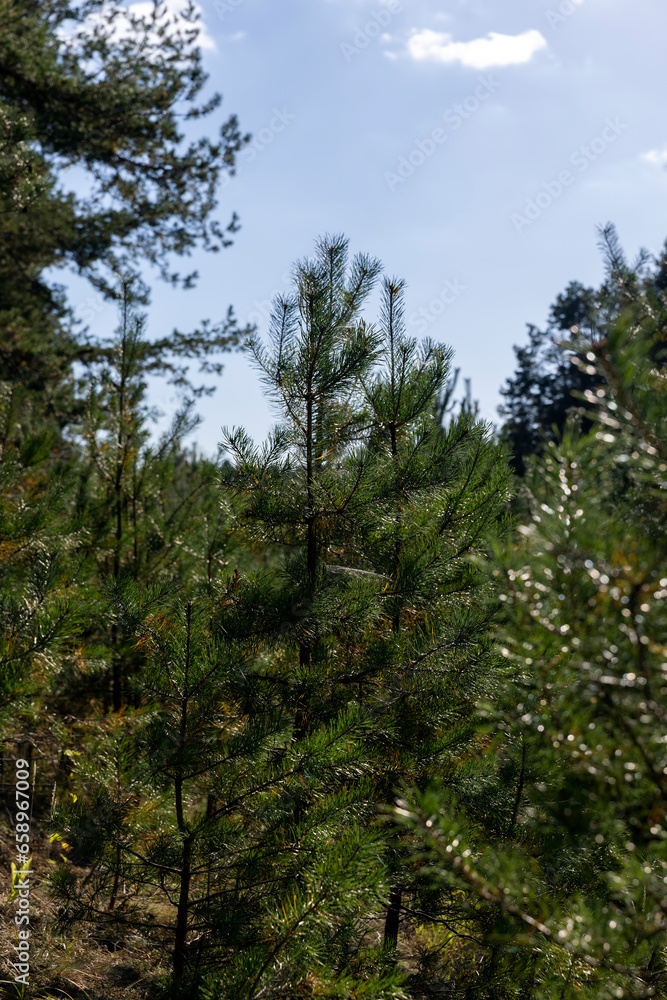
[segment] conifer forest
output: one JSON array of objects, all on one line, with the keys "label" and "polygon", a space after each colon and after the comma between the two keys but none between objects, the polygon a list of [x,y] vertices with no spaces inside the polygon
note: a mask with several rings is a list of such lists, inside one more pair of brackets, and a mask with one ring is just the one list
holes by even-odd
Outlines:
[{"label": "conifer forest", "polygon": [[[641,1000],[667,996],[667,250],[629,259],[614,224],[601,220],[598,236],[603,281],[594,288],[574,279],[555,299],[544,330],[532,325],[519,347],[496,424],[481,418],[471,390],[461,399],[456,358],[445,337],[411,337],[409,288],[391,265],[343,234],[317,232],[292,266],[291,290],[275,297],[266,329],[239,322],[231,305],[188,332],[148,329],[147,309],[162,287],[196,285],[186,259],[194,249],[219,251],[221,284],[240,220],[215,216],[221,179],[232,177],[248,140],[243,123],[207,90],[193,7],[179,32],[168,31],[161,4],[131,16],[133,31],[120,31],[105,0],[0,0],[0,995],[72,1000],[423,1000]],[[223,429],[217,457],[195,445],[199,402],[213,389],[223,398],[230,353],[243,354],[276,417],[266,441],[255,441],[238,420]],[[116,310],[112,337],[80,322],[63,276],[74,272]],[[159,434],[153,418],[155,387],[177,403]]]}]

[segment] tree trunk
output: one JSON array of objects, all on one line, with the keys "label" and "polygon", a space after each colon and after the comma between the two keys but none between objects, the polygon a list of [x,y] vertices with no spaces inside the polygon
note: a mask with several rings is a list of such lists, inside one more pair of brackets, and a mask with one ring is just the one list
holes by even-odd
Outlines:
[{"label": "tree trunk", "polygon": [[[176,777],[174,788],[177,826],[183,837],[183,843],[181,863],[180,888],[175,932],[173,958],[173,977],[175,982],[179,982],[184,975],[188,926],[191,873],[191,862],[193,835],[188,829],[184,813],[183,790],[183,776],[180,772]],[[190,652],[192,617],[192,601],[186,604],[186,639],[184,688],[181,700],[180,747],[181,753],[186,744],[188,711],[189,706]]]},{"label": "tree trunk", "polygon": [[181,867],[181,879],[174,944],[173,961],[173,977],[175,982],[179,982],[183,978],[185,967],[187,931],[188,930],[189,898],[191,875],[191,859],[192,843],[191,836],[187,836],[183,844]]},{"label": "tree trunk", "polygon": [[391,890],[388,909],[385,922],[383,947],[388,951],[396,951],[399,928],[402,899],[402,888],[398,887]]},{"label": "tree trunk", "polygon": [[113,712],[120,712],[122,705],[122,666],[121,659],[117,645],[117,637],[112,638],[113,647],[112,654],[113,658],[112,663],[112,708]]},{"label": "tree trunk", "polygon": [[121,848],[120,844],[117,844],[116,849],[116,868],[114,876],[114,880],[108,908],[109,912],[113,911],[117,902],[120,878],[121,854]]}]

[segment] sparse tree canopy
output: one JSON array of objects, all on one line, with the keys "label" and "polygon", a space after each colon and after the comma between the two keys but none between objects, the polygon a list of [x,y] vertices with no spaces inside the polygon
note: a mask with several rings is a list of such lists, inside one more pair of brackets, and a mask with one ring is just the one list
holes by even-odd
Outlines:
[{"label": "sparse tree canopy", "polygon": [[0,353],[0,379],[41,394],[42,403],[61,426],[72,409],[71,363],[90,356],[92,348],[77,336],[63,290],[45,276],[50,267],[69,267],[88,277],[103,294],[117,294],[118,276],[151,261],[166,280],[191,285],[197,275],[178,276],[171,265],[198,245],[214,251],[228,245],[238,222],[233,214],[224,228],[215,220],[216,186],[222,171],[234,171],[235,156],[245,140],[233,115],[218,127],[216,138],[197,137],[199,124],[217,111],[220,95],[198,100],[206,81],[196,40],[198,28],[193,10],[173,18],[163,3],[155,3],[149,14],[134,14],[100,0],[69,1],[0,0]]}]

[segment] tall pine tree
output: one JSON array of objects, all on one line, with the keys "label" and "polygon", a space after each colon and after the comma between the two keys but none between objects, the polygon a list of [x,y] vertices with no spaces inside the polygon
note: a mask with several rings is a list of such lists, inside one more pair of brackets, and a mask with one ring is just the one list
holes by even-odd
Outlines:
[{"label": "tall pine tree", "polygon": [[513,677],[493,719],[509,786],[503,802],[509,819],[502,836],[474,809],[463,819],[437,791],[405,797],[399,816],[420,839],[435,884],[467,894],[466,926],[477,942],[469,945],[471,965],[489,973],[482,995],[497,997],[661,997],[667,995],[665,806],[667,761],[664,743],[667,634],[666,514],[667,462],[667,396],[664,373],[667,314],[664,293],[625,262],[612,231],[606,231],[608,280],[624,305],[617,320],[592,344],[573,343],[587,369],[604,383],[588,396],[596,424],[587,435],[574,424],[530,466],[526,481],[526,515],[515,545],[501,554],[496,572],[503,582],[505,614],[502,649]]}]

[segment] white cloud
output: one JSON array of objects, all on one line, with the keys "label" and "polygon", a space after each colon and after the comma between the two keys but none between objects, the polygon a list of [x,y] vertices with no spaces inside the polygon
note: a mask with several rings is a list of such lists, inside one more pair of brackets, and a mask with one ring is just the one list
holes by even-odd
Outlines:
[{"label": "white cloud", "polygon": [[223,40],[234,43],[244,41],[248,34],[244,31],[237,31],[231,34],[221,36]]},{"label": "white cloud", "polygon": [[538,51],[547,48],[547,42],[539,30],[530,30],[515,36],[492,32],[485,37],[465,42],[456,42],[449,33],[439,32],[428,29],[413,32],[408,42],[408,53],[417,61],[434,61],[447,64],[458,62],[466,67],[478,70],[528,63]]},{"label": "white cloud", "polygon": [[667,146],[660,150],[651,150],[640,155],[640,159],[648,163],[653,166],[662,168],[667,166]]}]

